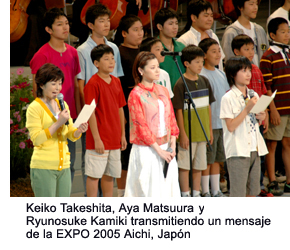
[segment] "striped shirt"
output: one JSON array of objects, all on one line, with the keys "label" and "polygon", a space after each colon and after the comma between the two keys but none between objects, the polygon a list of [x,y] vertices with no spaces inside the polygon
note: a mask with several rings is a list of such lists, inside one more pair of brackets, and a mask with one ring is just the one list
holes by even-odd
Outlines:
[{"label": "striped shirt", "polygon": [[[260,69],[263,75],[265,84],[266,84],[267,90],[271,90],[272,92],[277,91],[274,101],[276,108],[280,115],[286,115],[290,114],[290,65],[282,51],[282,49],[276,46],[271,46],[264,54],[261,59],[260,64]],[[287,53],[288,57],[290,57],[289,50]]]}]

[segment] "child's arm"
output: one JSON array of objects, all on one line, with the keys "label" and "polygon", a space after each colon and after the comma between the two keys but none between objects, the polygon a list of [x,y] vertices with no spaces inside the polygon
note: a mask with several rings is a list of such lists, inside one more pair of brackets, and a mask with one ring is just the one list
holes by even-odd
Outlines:
[{"label": "child's arm", "polygon": [[100,137],[100,135],[98,129],[97,120],[95,114],[95,112],[93,112],[89,120],[89,124],[95,144],[95,151],[100,154],[103,154],[105,150],[104,145]]},{"label": "child's arm", "polygon": [[80,97],[80,104],[82,109],[85,104],[84,93],[84,88],[85,80],[79,79],[78,78],[78,82]]},{"label": "child's arm", "polygon": [[[274,125],[279,125],[281,121],[280,115],[278,111],[277,110],[277,109],[273,100],[272,100],[269,106],[270,110],[270,114],[269,118],[271,123]],[[272,90],[268,90],[267,93],[268,96],[271,96],[272,94]]]},{"label": "child's arm", "polygon": [[180,132],[180,146],[185,149],[187,150],[189,146],[189,140],[186,134],[184,127],[183,113],[182,109],[176,109],[176,118],[177,122]]},{"label": "child's arm", "polygon": [[127,146],[127,143],[125,135],[125,118],[123,108],[122,106],[120,109],[119,107],[119,114],[121,125],[121,129],[122,133],[121,136],[121,151],[125,150]]},{"label": "child's arm", "polygon": [[213,136],[212,123],[212,118],[211,107],[209,104],[209,114],[210,128],[210,143],[212,146],[214,138]]},{"label": "child's arm", "polygon": [[240,125],[245,118],[256,103],[258,99],[255,95],[254,97],[249,100],[246,106],[238,116],[234,118],[224,118],[227,126],[227,128],[229,131],[230,132],[234,132],[236,128]]},{"label": "child's arm", "polygon": [[77,76],[75,76],[74,79],[74,95],[75,99],[76,111],[77,115],[79,114],[81,110],[80,95],[79,87],[78,82]]}]

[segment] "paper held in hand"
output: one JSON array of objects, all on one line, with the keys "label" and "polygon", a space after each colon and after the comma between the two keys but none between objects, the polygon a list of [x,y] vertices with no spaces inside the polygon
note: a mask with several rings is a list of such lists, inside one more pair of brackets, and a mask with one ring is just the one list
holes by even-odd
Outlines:
[{"label": "paper held in hand", "polygon": [[85,104],[79,115],[76,120],[74,124],[72,125],[76,128],[77,128],[83,123],[89,122],[88,121],[89,119],[96,107],[95,101],[94,98],[90,105]]},{"label": "paper held in hand", "polygon": [[266,110],[266,109],[274,98],[276,94],[277,90],[276,89],[274,93],[273,93],[271,97],[270,96],[262,95],[260,98],[251,110],[250,113],[254,113],[257,114],[261,112]]}]

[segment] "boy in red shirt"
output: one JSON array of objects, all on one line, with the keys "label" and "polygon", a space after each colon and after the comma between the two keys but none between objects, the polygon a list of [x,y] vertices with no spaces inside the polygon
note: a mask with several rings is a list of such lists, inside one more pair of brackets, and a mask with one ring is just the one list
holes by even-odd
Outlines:
[{"label": "boy in red shirt", "polygon": [[98,180],[102,178],[101,186],[104,197],[113,197],[113,178],[120,178],[121,174],[121,169],[120,148],[125,151],[127,144],[125,134],[124,114],[123,107],[126,103],[121,84],[119,79],[110,74],[114,71],[115,63],[113,49],[109,46],[104,44],[100,44],[93,49],[91,53],[91,57],[94,64],[98,69],[98,73],[94,74],[84,88],[85,103],[90,104],[94,99],[96,103],[96,108],[89,120],[89,128],[87,132],[86,139],[85,174],[88,176],[86,184],[87,194],[88,197],[96,197],[98,190]]}]

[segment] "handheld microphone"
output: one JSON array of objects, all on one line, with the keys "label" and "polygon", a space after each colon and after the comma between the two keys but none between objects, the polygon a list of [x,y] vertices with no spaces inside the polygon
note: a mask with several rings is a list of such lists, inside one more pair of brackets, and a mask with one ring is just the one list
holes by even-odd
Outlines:
[{"label": "handheld microphone", "polygon": [[164,56],[181,56],[182,54],[182,52],[178,52],[166,51],[161,51],[161,55]]},{"label": "handheld microphone", "polygon": [[249,88],[249,93],[250,99],[254,97],[254,92],[255,94],[254,90],[250,89]]},{"label": "handheld microphone", "polygon": [[[168,177],[167,176],[168,169],[169,163],[168,164],[165,160],[164,171],[164,178]],[[170,147],[165,151],[172,153],[173,151],[174,150]]]},{"label": "handheld microphone", "polygon": [[[60,92],[57,96],[57,98],[59,101],[60,107],[62,112],[65,108],[65,107],[63,99],[63,94],[61,93]],[[69,124],[68,121],[64,124],[67,125]]]}]

